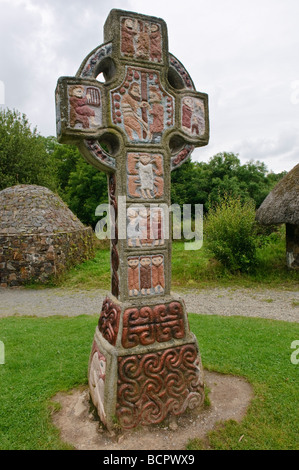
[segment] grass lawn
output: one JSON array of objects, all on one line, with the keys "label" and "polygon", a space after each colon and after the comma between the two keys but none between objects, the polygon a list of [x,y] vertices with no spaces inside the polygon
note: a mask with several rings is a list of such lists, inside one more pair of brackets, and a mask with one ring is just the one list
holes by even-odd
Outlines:
[{"label": "grass lawn", "polygon": [[[204,366],[209,369],[224,373],[236,374],[244,377],[253,385],[255,396],[245,418],[240,424],[231,421],[210,435],[210,445],[214,449],[299,449],[299,365],[291,364],[291,343],[295,340],[299,340],[299,324],[251,318],[235,317],[201,316],[190,314],[189,318],[191,327],[198,339]],[[0,366],[0,449],[67,449],[70,447],[60,441],[58,432],[51,423],[51,397],[59,391],[65,391],[81,384],[87,384],[87,368],[92,339],[98,317],[81,316],[73,318],[55,317],[44,318],[10,317],[0,319],[0,339],[5,345],[5,364]],[[201,448],[201,443],[194,440],[188,443],[188,449]]]},{"label": "grass lawn", "polygon": [[[210,255],[204,245],[200,250],[192,251],[184,250],[184,242],[174,242],[172,246],[172,289],[199,288],[226,286],[270,288],[285,289],[299,289],[299,272],[290,271],[286,269],[285,252],[285,239],[264,245],[257,250],[258,266],[254,272],[247,274],[232,274]],[[110,253],[109,242],[98,242],[95,258],[75,267],[58,279],[53,281],[50,285],[70,288],[87,289],[100,288],[110,290]]]}]

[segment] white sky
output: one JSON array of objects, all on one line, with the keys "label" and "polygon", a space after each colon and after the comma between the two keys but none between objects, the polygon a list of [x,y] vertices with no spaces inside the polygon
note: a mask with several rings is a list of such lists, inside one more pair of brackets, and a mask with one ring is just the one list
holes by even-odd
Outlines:
[{"label": "white sky", "polygon": [[57,79],[61,76],[73,76],[88,53],[103,42],[103,26],[111,8],[118,8],[164,18],[168,26],[169,49],[184,65],[193,79],[196,89],[209,94],[211,135],[209,145],[194,151],[192,159],[206,161],[218,152],[224,151],[238,153],[242,163],[252,160],[264,161],[270,171],[291,170],[299,161],[299,0],[189,0],[189,2],[170,0],[0,0],[0,99],[5,107],[14,108],[27,115],[30,122],[43,135],[55,135],[55,108],[54,95]]}]

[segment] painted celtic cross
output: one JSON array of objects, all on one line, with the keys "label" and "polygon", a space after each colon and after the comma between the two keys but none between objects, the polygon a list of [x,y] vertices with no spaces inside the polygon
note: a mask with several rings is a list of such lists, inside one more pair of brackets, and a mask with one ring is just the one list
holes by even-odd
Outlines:
[{"label": "painted celtic cross", "polygon": [[[76,144],[87,161],[107,174],[110,205],[114,215],[111,225],[114,234],[111,238],[111,292],[104,301],[94,337],[88,371],[90,394],[101,421],[111,430],[115,421],[124,429],[161,422],[170,415],[180,415],[188,408],[200,406],[204,397],[202,366],[196,338],[190,330],[183,299],[171,292],[171,237],[165,236],[165,221],[169,222],[170,214],[165,208],[170,206],[170,173],[189,157],[196,146],[207,145],[209,137],[208,98],[206,94],[197,92],[186,69],[168,50],[167,26],[162,19],[119,10],[111,10],[104,26],[104,44],[92,51],[82,63],[75,77],[60,77],[56,90],[57,134],[60,142]],[[126,232],[124,237],[119,236],[124,220]],[[125,200],[125,210],[120,210],[119,199]],[[104,83],[96,79],[102,72]]]}]

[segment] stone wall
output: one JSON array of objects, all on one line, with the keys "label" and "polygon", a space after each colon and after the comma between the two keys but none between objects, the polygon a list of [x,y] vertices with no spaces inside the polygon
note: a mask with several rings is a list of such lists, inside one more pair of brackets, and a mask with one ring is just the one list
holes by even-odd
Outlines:
[{"label": "stone wall", "polygon": [[16,235],[0,234],[0,287],[13,287],[22,285],[32,280],[43,283],[60,274],[73,265],[78,264],[94,256],[94,235],[91,227],[81,229],[71,232],[67,232],[44,234],[20,234]]}]

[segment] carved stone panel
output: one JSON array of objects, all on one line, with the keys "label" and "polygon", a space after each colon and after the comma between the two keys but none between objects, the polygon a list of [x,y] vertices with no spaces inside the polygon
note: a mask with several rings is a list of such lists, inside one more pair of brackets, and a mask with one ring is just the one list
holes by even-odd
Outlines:
[{"label": "carved stone panel", "polygon": [[164,90],[161,84],[160,75],[159,71],[150,70],[132,67],[126,67],[126,76],[121,86],[111,91],[112,115],[112,121],[115,125],[120,126],[131,143],[161,143],[162,135],[164,131],[173,127],[174,123],[174,98]]},{"label": "carved stone panel", "polygon": [[101,100],[100,92],[98,88],[90,86],[76,85],[68,85],[69,107],[69,126],[72,128],[85,129],[89,129],[93,127],[97,127],[102,125]]},{"label": "carved stone panel", "polygon": [[129,248],[142,248],[162,246],[164,245],[164,213],[163,208],[155,207],[147,207],[135,205],[131,205],[127,210],[127,243]]},{"label": "carved stone panel", "polygon": [[183,313],[183,308],[180,302],[172,302],[169,304],[161,304],[154,306],[145,306],[140,308],[134,307],[128,309],[124,312],[123,321],[122,344],[124,348],[131,348],[140,344],[144,346],[152,344],[156,341],[160,343],[173,339],[182,339],[185,335]]},{"label": "carved stone panel", "polygon": [[121,310],[119,306],[115,304],[112,300],[106,297],[103,303],[102,309],[98,324],[99,330],[103,336],[110,344],[115,345],[116,342],[119,325],[120,314]]},{"label": "carved stone panel", "polygon": [[93,403],[97,410],[99,416],[102,422],[106,425],[106,414],[104,406],[104,395],[106,372],[106,360],[105,356],[101,353],[95,341],[94,340],[90,358],[89,375],[88,379],[89,383],[89,388],[91,396]]},{"label": "carved stone panel", "polygon": [[146,61],[160,63],[162,62],[162,39],[161,24],[151,21],[144,21],[140,19],[125,16],[120,18],[121,36],[121,53],[123,57],[129,58],[133,58]]},{"label": "carved stone panel", "polygon": [[162,154],[154,154],[147,152],[140,152],[136,153],[130,152],[127,156],[127,191],[130,198],[149,200],[163,197],[164,193],[164,181],[163,158]]},{"label": "carved stone panel", "polygon": [[162,422],[170,412],[176,416],[182,413],[188,408],[193,408],[202,404],[203,396],[203,386],[199,361],[197,350],[194,344],[187,344],[180,347],[171,348],[157,352],[153,352],[142,355],[131,355],[118,358],[117,417],[121,427],[129,429],[139,425],[156,424]]},{"label": "carved stone panel", "polygon": [[151,295],[158,294],[163,294],[165,289],[164,262],[164,255],[160,254],[151,254],[149,255],[128,257],[128,288],[130,297]]}]

